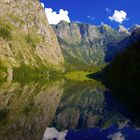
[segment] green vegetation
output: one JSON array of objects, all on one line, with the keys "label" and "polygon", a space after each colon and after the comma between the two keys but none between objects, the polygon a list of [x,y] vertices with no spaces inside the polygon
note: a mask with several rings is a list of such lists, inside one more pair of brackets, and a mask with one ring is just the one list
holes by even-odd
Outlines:
[{"label": "green vegetation", "polygon": [[12,38],[10,30],[10,26],[6,24],[2,24],[0,21],[0,38],[1,36],[4,40],[8,41],[6,40],[11,40]]},{"label": "green vegetation", "polygon": [[85,45],[87,45],[86,42],[82,41],[79,43],[71,44],[64,40],[58,36],[59,44],[65,47],[61,47],[62,53],[65,61],[64,64],[65,69],[69,72],[74,71],[91,71],[96,67],[104,64],[104,47],[100,45],[97,47],[95,46],[96,49],[93,52],[93,46],[88,48],[82,47]]},{"label": "green vegetation", "polygon": [[[86,55],[88,54],[85,54],[85,50],[81,47],[79,46],[75,47],[69,46],[69,51],[65,50],[66,49],[60,48],[62,49],[62,53],[64,57],[65,63],[64,61],[64,66],[67,72],[68,71],[91,71],[95,68],[93,67],[101,67],[99,66],[104,64],[103,63],[102,58],[99,58],[99,57],[99,53],[103,53],[101,51],[96,53],[98,54],[98,55],[94,54],[92,54],[92,50],[89,51],[91,51],[90,54]],[[93,58],[95,63],[97,60],[98,64],[99,65],[96,65],[90,61],[93,61]],[[75,56],[75,57],[72,55],[73,53]]]},{"label": "green vegetation", "polygon": [[39,36],[36,36],[32,34],[27,34],[25,37],[26,42],[32,47],[35,48],[38,43],[39,43],[41,39],[40,40]]},{"label": "green vegetation", "polygon": [[32,110],[34,106],[34,102],[32,100],[30,103],[29,101],[29,105],[28,103],[24,108],[23,113],[24,115],[28,115],[29,112],[32,111]]},{"label": "green vegetation", "polygon": [[29,81],[23,81],[25,82],[29,82],[33,80],[37,80],[39,76],[40,77],[45,77],[43,76],[47,77],[47,74],[43,73],[41,73],[41,71],[37,68],[31,67],[24,64],[23,64],[18,68],[15,67],[14,70],[14,81],[19,81],[20,82],[21,81],[22,84],[24,82],[20,80],[27,80]]},{"label": "green vegetation", "polygon": [[70,72],[65,75],[66,79],[77,81],[88,81],[93,79],[89,79],[87,76],[89,73],[90,75],[90,72],[80,71],[76,71],[74,72]]},{"label": "green vegetation", "polygon": [[97,66],[93,68],[92,67],[92,71],[74,71],[68,72],[65,74],[65,78],[70,80],[79,81],[86,81],[93,80],[87,77],[89,74],[93,74],[99,72],[100,71],[102,67],[97,67]]},{"label": "green vegetation", "polygon": [[0,122],[7,118],[8,117],[9,109],[3,108],[4,109],[0,110]]},{"label": "green vegetation", "polygon": [[5,81],[6,74],[7,68],[5,67],[0,63],[0,82],[3,81]]},{"label": "green vegetation", "polygon": [[92,67],[92,71],[71,71],[67,72],[67,70],[65,73],[59,70],[54,69],[50,67],[42,67],[44,66],[37,67],[33,67],[23,64],[19,67],[14,67],[13,71],[14,75],[14,79],[12,80],[22,83],[29,83],[33,81],[38,81],[38,79],[41,79],[41,81],[51,80],[51,79],[53,80],[65,78],[70,80],[77,81],[89,81],[93,80],[89,78],[86,76],[89,75],[89,74],[99,72],[103,66],[101,67],[97,67],[97,66],[93,68]]},{"label": "green vegetation", "polygon": [[50,67],[42,67],[44,66],[40,67],[42,66],[38,67],[33,67],[23,64],[19,67],[14,67],[13,71],[14,75],[13,80],[21,83],[22,84],[28,83],[27,84],[34,81],[34,82],[38,82],[39,78],[41,82],[44,83],[46,81],[51,80],[49,81],[59,79],[63,78],[62,77],[62,71],[57,70]]}]

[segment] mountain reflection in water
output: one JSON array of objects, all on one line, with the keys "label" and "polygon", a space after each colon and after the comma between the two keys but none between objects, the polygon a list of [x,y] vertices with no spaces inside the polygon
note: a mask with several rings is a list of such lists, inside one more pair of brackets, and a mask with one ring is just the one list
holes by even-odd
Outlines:
[{"label": "mountain reflection in water", "polygon": [[129,120],[122,114],[125,112],[113,98],[110,92],[100,83],[96,81],[84,82],[78,82],[80,83],[67,81],[64,85],[64,92],[61,99],[60,103],[52,123],[50,126],[56,128],[60,130],[70,129],[82,129],[91,128],[95,127],[106,128],[112,125],[112,123],[117,123],[117,121],[122,120]]},{"label": "mountain reflection in water", "polygon": [[21,84],[17,82],[6,82],[1,84],[0,87],[0,140],[40,140],[46,128],[50,123],[54,117],[55,113],[60,101],[60,99],[63,93],[63,80],[61,81],[52,81],[48,83],[36,83],[32,82],[27,84]]},{"label": "mountain reflection in water", "polygon": [[[63,138],[70,140],[79,140],[83,138],[92,136],[92,137],[97,139],[98,134],[106,136],[104,133],[108,132],[106,138],[116,140],[112,138],[114,138],[117,134],[122,135],[124,134],[122,132],[114,130],[112,126],[114,124],[118,124],[121,122],[127,122],[120,125],[118,125],[124,127],[130,120],[127,116],[127,114],[123,108],[113,98],[110,92],[100,83],[96,81],[92,81],[80,82],[62,80],[58,79],[60,80],[55,80],[42,82],[40,79],[38,82],[29,82],[25,83],[17,82],[4,82],[0,83],[0,140],[41,140],[46,129],[50,127],[57,132],[57,137],[60,133],[56,130],[63,131],[64,135],[60,135],[60,140]],[[55,132],[51,139],[57,138]],[[50,128],[49,132],[52,130]],[[113,131],[109,132],[113,129]],[[44,140],[46,139],[44,136]]]}]

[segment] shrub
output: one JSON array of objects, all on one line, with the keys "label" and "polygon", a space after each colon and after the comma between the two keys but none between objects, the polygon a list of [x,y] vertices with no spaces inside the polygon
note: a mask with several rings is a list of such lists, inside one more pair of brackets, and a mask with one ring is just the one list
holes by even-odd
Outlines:
[{"label": "shrub", "polygon": [[34,48],[39,44],[40,40],[39,36],[36,36],[32,34],[27,34],[25,37],[26,42],[31,46]]},{"label": "shrub", "polygon": [[4,39],[5,40],[11,40],[12,38],[10,30],[10,27],[8,25],[4,25],[0,23],[0,37]]}]

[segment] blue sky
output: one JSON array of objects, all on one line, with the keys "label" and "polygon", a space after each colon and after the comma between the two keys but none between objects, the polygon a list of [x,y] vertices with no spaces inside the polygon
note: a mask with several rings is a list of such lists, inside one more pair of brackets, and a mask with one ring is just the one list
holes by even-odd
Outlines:
[{"label": "blue sky", "polygon": [[[109,25],[113,27],[117,27],[120,23],[121,24],[128,28],[135,24],[140,24],[140,0],[77,0],[75,3],[75,0],[40,0],[41,2],[45,4],[45,8],[50,8],[53,10],[50,12],[58,12],[52,15],[56,15],[58,14],[60,15],[62,19],[64,18],[68,18],[66,20],[69,18],[70,21],[76,21],[93,24],[95,25],[99,25],[102,23],[108,24]],[[51,18],[56,17],[51,15],[50,14],[50,18]],[[60,9],[62,9],[60,14],[59,13]],[[63,12],[67,12],[63,14]],[[67,15],[68,17],[66,17],[66,13]],[[116,9],[116,13],[115,11]]]}]

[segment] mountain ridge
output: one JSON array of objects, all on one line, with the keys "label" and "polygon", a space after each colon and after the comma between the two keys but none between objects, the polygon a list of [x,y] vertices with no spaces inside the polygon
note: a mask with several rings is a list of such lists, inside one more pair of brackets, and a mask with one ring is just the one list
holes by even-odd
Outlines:
[{"label": "mountain ridge", "polygon": [[121,29],[123,29],[123,32],[115,29],[106,24],[98,26],[96,26],[89,24],[73,22],[69,23],[62,21],[56,25],[51,25],[55,32],[57,36],[60,46],[62,50],[62,53],[67,64],[68,63],[70,64],[68,65],[73,65],[71,61],[72,60],[84,65],[98,65],[103,64],[112,60],[115,55],[110,57],[110,51],[114,51],[113,48],[115,46],[122,40],[130,36],[130,33],[126,31],[126,29],[121,26]]}]

